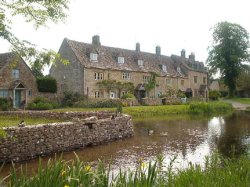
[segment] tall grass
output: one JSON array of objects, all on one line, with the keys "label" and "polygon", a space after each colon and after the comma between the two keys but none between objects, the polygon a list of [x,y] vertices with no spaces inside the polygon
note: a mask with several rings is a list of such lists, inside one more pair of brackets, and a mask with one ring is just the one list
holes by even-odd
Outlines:
[{"label": "tall grass", "polygon": [[85,187],[167,187],[202,186],[206,187],[215,186],[249,186],[250,182],[250,158],[247,156],[243,156],[237,159],[223,158],[219,155],[216,154],[207,158],[204,166],[190,164],[188,168],[184,169],[175,170],[172,168],[174,160],[167,167],[163,167],[162,159],[154,162],[150,162],[146,164],[142,162],[138,162],[138,166],[135,170],[119,171],[117,175],[113,175],[109,166],[107,167],[101,162],[99,162],[98,166],[94,168],[78,159],[70,161],[64,161],[60,159],[56,161],[48,161],[47,165],[43,168],[40,162],[37,172],[30,176],[24,168],[17,171],[14,165],[9,177],[1,179],[0,185],[6,186],[17,187],[21,186],[26,187],[76,187],[80,186]]},{"label": "tall grass", "polygon": [[233,110],[231,103],[221,102],[217,101],[219,102],[194,102],[190,103],[189,108],[189,113],[194,114],[218,114],[227,113]]}]

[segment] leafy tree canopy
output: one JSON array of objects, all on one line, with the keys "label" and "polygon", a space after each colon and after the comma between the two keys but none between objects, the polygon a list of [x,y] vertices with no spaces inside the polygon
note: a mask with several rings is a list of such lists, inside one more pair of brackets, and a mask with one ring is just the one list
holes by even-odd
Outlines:
[{"label": "leafy tree canopy", "polygon": [[242,63],[249,60],[249,54],[248,50],[249,44],[249,35],[247,31],[240,25],[227,22],[220,22],[214,26],[213,31],[213,42],[209,49],[209,55],[207,60],[210,67],[210,71],[215,74],[215,73],[220,72],[221,77],[224,81],[225,85],[229,88],[229,96],[234,96],[236,89],[236,81],[242,69]]},{"label": "leafy tree canopy", "polygon": [[[30,23],[34,25],[35,29],[37,29],[40,27],[45,26],[50,22],[58,23],[60,21],[64,21],[67,16],[66,11],[68,8],[69,0],[0,0],[0,38],[8,41],[11,45],[11,50],[17,53],[31,64],[36,65],[37,63],[32,64],[36,58],[39,62],[43,65],[52,63],[57,60],[67,63],[67,61],[61,58],[58,54],[51,50],[45,50],[40,51],[36,50],[36,46],[28,41],[20,39],[12,32],[12,21],[16,16],[20,16],[24,17],[25,21]],[[40,69],[41,72],[43,66],[40,67],[40,63],[36,69]]]}]

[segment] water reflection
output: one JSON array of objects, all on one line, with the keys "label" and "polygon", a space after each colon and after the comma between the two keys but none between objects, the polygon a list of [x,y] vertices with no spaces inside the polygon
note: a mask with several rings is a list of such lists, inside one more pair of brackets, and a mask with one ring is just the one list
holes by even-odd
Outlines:
[{"label": "water reflection", "polygon": [[[203,164],[206,156],[211,155],[216,150],[226,156],[232,156],[232,153],[239,155],[250,151],[249,147],[250,139],[250,112],[237,112],[229,116],[224,117],[220,116],[219,117],[201,118],[194,116],[184,116],[153,118],[134,121],[135,136],[132,138],[103,145],[79,150],[75,151],[81,160],[95,163],[99,159],[111,160],[115,169],[121,167],[126,169],[135,167],[136,163],[140,157],[146,160],[155,160],[159,154],[163,154],[165,164],[169,164],[172,158],[176,157],[176,161],[174,167],[179,168],[183,168],[187,167],[189,162],[196,164]],[[75,156],[73,152],[64,153],[63,158],[67,160],[74,158]],[[37,168],[37,160],[28,161],[28,168]],[[2,172],[8,173],[8,164]],[[149,136],[148,130],[152,130],[153,133]],[[49,158],[50,157],[45,157],[44,162]]]}]

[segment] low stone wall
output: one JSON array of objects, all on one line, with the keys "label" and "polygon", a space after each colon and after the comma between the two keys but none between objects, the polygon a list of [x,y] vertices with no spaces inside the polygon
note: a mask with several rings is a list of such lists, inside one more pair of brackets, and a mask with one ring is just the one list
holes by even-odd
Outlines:
[{"label": "low stone wall", "polygon": [[160,98],[142,98],[141,101],[143,105],[153,106],[162,105],[162,99]]},{"label": "low stone wall", "polygon": [[116,117],[112,116],[112,118],[107,118],[99,119],[96,117],[91,117],[83,119],[79,118],[77,121],[58,123],[44,124],[31,126],[19,127],[10,127],[2,129],[6,132],[6,137],[0,137],[0,162],[8,162],[12,161],[16,162],[31,159],[41,155],[47,155],[52,153],[59,152],[68,151],[81,148],[92,145],[97,145],[112,141],[119,139],[130,137],[134,134],[131,116],[127,115],[123,115]]}]

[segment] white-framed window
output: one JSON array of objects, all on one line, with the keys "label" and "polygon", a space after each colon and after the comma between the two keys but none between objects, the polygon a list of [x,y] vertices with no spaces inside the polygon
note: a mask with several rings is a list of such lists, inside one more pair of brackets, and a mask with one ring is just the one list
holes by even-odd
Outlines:
[{"label": "white-framed window", "polygon": [[103,76],[104,78],[103,73],[97,73],[96,71],[94,75],[96,81],[97,80],[103,80]]},{"label": "white-framed window", "polygon": [[95,91],[95,98],[99,98],[100,96],[100,92],[99,91]]},{"label": "white-framed window", "polygon": [[143,66],[144,62],[143,60],[138,60],[138,66]]},{"label": "white-framed window", "polygon": [[172,83],[172,78],[167,78],[166,81],[167,85],[171,85]]},{"label": "white-framed window", "polygon": [[110,98],[112,99],[116,98],[116,93],[114,92],[110,92]]},{"label": "white-framed window", "polygon": [[12,77],[16,79],[19,79],[20,75],[20,73],[19,69],[12,69]]},{"label": "white-framed window", "polygon": [[181,83],[181,85],[184,86],[184,80],[182,78]]},{"label": "white-framed window", "polygon": [[143,75],[143,82],[149,82],[151,77],[149,76]]},{"label": "white-framed window", "polygon": [[166,72],[167,72],[167,66],[162,64],[160,66],[163,71]]},{"label": "white-framed window", "polygon": [[203,77],[203,84],[206,84],[206,77]]},{"label": "white-framed window", "polygon": [[96,61],[94,62],[98,61],[98,54],[96,53],[90,53],[90,60],[92,61]]},{"label": "white-framed window", "polygon": [[8,96],[8,90],[0,90],[0,97],[3,98],[7,98]]},{"label": "white-framed window", "polygon": [[126,72],[123,72],[122,75],[122,79],[125,80],[130,80],[131,78],[131,77],[130,73]]},{"label": "white-framed window", "polygon": [[197,83],[198,81],[198,77],[196,76],[194,76],[194,83]]},{"label": "white-framed window", "polygon": [[124,57],[118,57],[118,63],[120,64],[124,64]]},{"label": "white-framed window", "polygon": [[182,74],[181,69],[180,67],[177,67],[177,72],[180,74]]},{"label": "white-framed window", "polygon": [[32,96],[32,90],[29,90],[28,93],[29,96]]}]

